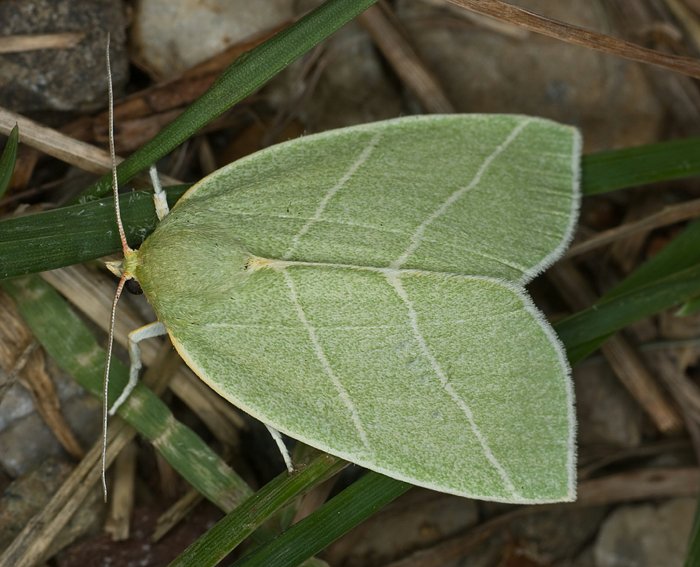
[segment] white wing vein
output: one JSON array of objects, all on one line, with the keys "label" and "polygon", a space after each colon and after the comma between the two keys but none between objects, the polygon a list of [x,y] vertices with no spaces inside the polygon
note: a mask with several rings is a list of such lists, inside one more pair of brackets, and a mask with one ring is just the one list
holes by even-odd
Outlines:
[{"label": "white wing vein", "polygon": [[395,260],[391,263],[390,267],[394,269],[399,269],[417,249],[420,245],[423,239],[424,233],[428,226],[441,216],[458,200],[467,192],[473,188],[480,182],[483,175],[491,164],[515,139],[520,133],[533,119],[521,121],[509,134],[505,139],[483,162],[470,182],[466,185],[456,190],[418,227],[412,236],[408,248]]},{"label": "white wing vein", "polygon": [[286,270],[282,270],[285,282],[289,290],[291,299],[299,319],[309,336],[314,352],[326,374],[339,394],[341,400],[350,413],[353,422],[360,438],[367,451],[372,452],[367,435],[361,422],[358,411],[349,395],[347,391],[338,378],[332,368],[319,341],[315,328],[309,322],[299,301],[297,290],[292,278]]},{"label": "white wing vein", "polygon": [[386,278],[404,304],[407,309],[413,334],[423,354],[428,360],[442,387],[464,414],[487,459],[497,471],[504,485],[515,499],[520,497],[509,475],[503,466],[498,460],[491,449],[486,438],[478,426],[469,405],[464,400],[454,389],[450,383],[440,365],[431,352],[418,326],[417,315],[411,301],[406,292],[400,279],[396,274],[387,273]]},{"label": "white wing vein", "polygon": [[333,187],[328,191],[319,204],[314,214],[301,228],[293,238],[290,246],[283,256],[283,259],[289,259],[298,245],[299,241],[320,218],[329,202],[334,196],[352,177],[361,166],[366,162],[379,140],[381,133],[377,133],[370,141],[360,154],[357,160],[353,162],[347,171]]}]

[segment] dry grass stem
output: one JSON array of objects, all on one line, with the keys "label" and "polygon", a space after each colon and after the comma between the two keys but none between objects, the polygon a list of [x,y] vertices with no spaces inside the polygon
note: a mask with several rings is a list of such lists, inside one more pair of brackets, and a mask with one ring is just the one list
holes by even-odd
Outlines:
[{"label": "dry grass stem", "polygon": [[30,393],[35,409],[54,436],[69,455],[78,460],[84,456],[84,451],[61,411],[60,401],[53,381],[45,369],[45,358],[42,350],[37,348],[38,344],[24,322],[11,299],[5,293],[0,293],[0,314],[4,323],[0,329],[0,365],[6,373],[6,379],[0,386],[0,400],[11,386],[18,381]]},{"label": "dry grass stem", "polygon": [[668,206],[658,212],[636,221],[627,223],[622,225],[602,232],[580,243],[573,245],[563,258],[570,258],[590,251],[594,249],[641,232],[647,232],[657,228],[692,219],[700,216],[700,198],[679,204]]},{"label": "dry grass stem", "polygon": [[404,33],[400,28],[397,20],[387,5],[381,4],[372,6],[358,17],[359,22],[363,25],[409,91],[413,93],[428,113],[453,113],[454,109],[437,80],[423,63]]},{"label": "dry grass stem", "polygon": [[169,531],[190,514],[199,503],[204,499],[200,492],[194,489],[190,489],[158,518],[154,532],[151,537],[151,541],[156,542],[166,535]]},{"label": "dry grass stem", "polygon": [[677,410],[670,403],[667,397],[642,359],[629,342],[622,336],[618,334],[610,338],[601,347],[603,354],[622,383],[628,391],[646,412],[660,431],[665,434],[675,434],[683,429],[683,421]]},{"label": "dry grass stem", "polygon": [[589,460],[584,464],[579,461],[578,475],[579,483],[592,477],[598,472],[614,465],[619,468],[632,461],[638,461],[643,458],[652,459],[675,453],[684,452],[691,448],[690,444],[687,439],[681,438],[666,437],[652,443],[647,443],[643,445],[622,448],[616,447],[611,447],[604,449],[605,453],[601,456]]},{"label": "dry grass stem", "polygon": [[665,3],[673,14],[680,25],[684,27],[696,50],[700,51],[700,18],[683,2],[679,0],[665,0]]},{"label": "dry grass stem", "polygon": [[430,4],[445,9],[451,16],[453,15],[476,26],[502,35],[513,39],[526,40],[530,35],[529,31],[509,22],[493,19],[493,18],[465,10],[460,6],[451,5],[448,0],[423,0],[424,3]]},{"label": "dry grass stem", "polygon": [[511,22],[531,31],[569,43],[585,47],[638,62],[652,65],[700,79],[700,61],[693,58],[677,56],[645,48],[630,42],[551,19],[499,0],[448,0],[466,9],[504,21]]},{"label": "dry grass stem", "polygon": [[53,380],[46,371],[43,350],[36,350],[34,356],[30,357],[21,375],[21,384],[30,392],[36,410],[53,435],[70,456],[78,460],[84,457],[84,451],[80,444],[71,427],[62,413],[60,401]]},{"label": "dry grass stem", "polygon": [[577,506],[594,506],[654,499],[673,498],[697,495],[700,490],[700,469],[696,467],[684,467],[682,468],[646,468],[588,480],[580,483],[578,490]]},{"label": "dry grass stem", "polygon": [[[674,433],[682,429],[683,423],[682,418],[668,400],[666,396],[638,355],[626,340],[619,333],[607,340],[601,347],[602,352],[623,385],[649,416],[660,431],[666,434]],[[595,302],[596,297],[583,276],[571,262],[559,262],[547,272],[548,277],[553,281],[568,304],[575,310],[585,309]]]},{"label": "dry grass stem", "polygon": [[105,523],[105,530],[111,537],[113,541],[123,541],[129,539],[131,515],[133,511],[136,463],[137,450],[133,441],[126,445],[116,458],[113,475],[112,495],[107,519]]},{"label": "dry grass stem", "polygon": [[4,381],[0,385],[0,401],[2,400],[6,393],[17,381],[23,369],[24,369],[32,354],[40,344],[35,340],[30,340],[25,348],[19,354],[13,365],[7,370]]},{"label": "dry grass stem", "polygon": [[14,35],[0,37],[0,54],[23,52],[36,50],[53,49],[70,49],[77,45],[85,37],[85,33],[75,32],[65,32],[67,33]]},{"label": "dry grass stem", "polygon": [[[102,174],[110,170],[111,160],[108,152],[102,149],[73,138],[51,128],[42,125],[24,116],[0,107],[0,134],[8,135],[14,126],[18,124],[21,142],[39,150],[64,162],[89,172],[97,174]],[[181,183],[179,181],[162,174],[161,179],[165,185]],[[118,163],[124,160],[118,159]]]}]

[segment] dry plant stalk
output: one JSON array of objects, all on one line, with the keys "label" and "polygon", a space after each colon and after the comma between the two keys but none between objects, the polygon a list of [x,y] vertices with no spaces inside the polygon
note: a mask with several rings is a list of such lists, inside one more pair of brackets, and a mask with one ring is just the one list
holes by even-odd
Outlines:
[{"label": "dry plant stalk", "polygon": [[397,20],[386,4],[379,4],[369,8],[357,18],[369,33],[373,40],[409,90],[414,94],[428,113],[453,113],[454,109],[437,80],[427,68],[411,45],[409,41],[399,28]]},{"label": "dry plant stalk", "polygon": [[124,447],[117,457],[114,465],[113,496],[110,504],[108,516],[104,527],[105,531],[110,535],[113,541],[123,541],[129,539],[131,520],[134,502],[136,463],[137,450],[133,441]]},{"label": "dry plant stalk", "polygon": [[[22,115],[0,107],[0,134],[8,135],[14,126],[18,124],[21,142],[39,150],[60,160],[92,173],[102,174],[110,170],[111,164],[109,153],[97,147],[75,139],[56,130],[45,126]],[[161,175],[164,184],[177,184],[181,181]],[[118,162],[123,161],[118,158]]]},{"label": "dry plant stalk", "polygon": [[602,246],[644,231],[649,231],[664,226],[692,219],[700,216],[700,198],[675,205],[668,206],[658,212],[636,221],[630,222],[604,231],[582,242],[573,245],[563,257],[568,259]]},{"label": "dry plant stalk", "polygon": [[700,78],[700,61],[693,58],[677,56],[645,48],[634,43],[545,17],[535,13],[499,0],[447,0],[450,2],[477,13],[515,24],[534,32],[567,42],[639,62],[657,66],[696,78]]},{"label": "dry plant stalk", "polygon": [[67,32],[65,33],[15,35],[0,37],[0,54],[23,52],[35,50],[54,49],[69,49],[75,47],[86,35],[80,32]]},{"label": "dry plant stalk", "polygon": [[[621,335],[617,334],[606,341],[600,348],[623,385],[649,416],[657,428],[665,434],[675,433],[683,428],[682,419],[633,348]],[[595,302],[595,295],[577,268],[570,262],[559,262],[548,271],[547,275],[555,284],[562,295],[573,309],[584,309]]]}]

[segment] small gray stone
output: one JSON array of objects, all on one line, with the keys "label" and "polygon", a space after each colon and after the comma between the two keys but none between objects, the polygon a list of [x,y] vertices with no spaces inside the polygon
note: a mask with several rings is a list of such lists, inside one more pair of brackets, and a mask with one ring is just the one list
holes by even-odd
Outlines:
[{"label": "small gray stone", "polygon": [[108,0],[6,0],[0,3],[0,36],[73,32],[85,33],[85,37],[74,47],[67,49],[45,49],[0,55],[0,104],[17,112],[53,111],[90,111],[105,107],[107,98],[107,76],[105,62],[106,33],[111,33],[111,51],[113,82],[118,93],[127,81],[128,65],[125,40],[125,20],[122,3]]},{"label": "small gray stone", "polygon": [[172,77],[224,50],[228,47],[292,19],[292,0],[259,0],[253,3],[246,0],[209,0],[205,2],[194,2],[190,0],[140,0],[136,6],[132,35],[137,61],[151,72],[161,78]]},{"label": "small gray stone", "polygon": [[[9,475],[16,478],[39,465],[48,456],[64,455],[63,449],[41,418],[37,413],[32,413],[11,423],[0,434],[0,464]],[[94,396],[87,394],[80,394],[63,403],[62,410],[71,428],[84,448],[88,448],[96,439],[100,431],[101,404]]]},{"label": "small gray stone", "polygon": [[677,498],[656,506],[650,504],[620,507],[610,514],[603,524],[597,538],[594,551],[596,567],[679,567],[684,564],[685,554],[696,505],[695,498]]},{"label": "small gray stone", "polygon": [[583,447],[601,445],[624,447],[635,447],[640,444],[642,436],[643,416],[641,410],[621,384],[608,365],[603,359],[587,361],[576,368],[573,373],[575,388],[577,412],[579,423],[578,444]]}]

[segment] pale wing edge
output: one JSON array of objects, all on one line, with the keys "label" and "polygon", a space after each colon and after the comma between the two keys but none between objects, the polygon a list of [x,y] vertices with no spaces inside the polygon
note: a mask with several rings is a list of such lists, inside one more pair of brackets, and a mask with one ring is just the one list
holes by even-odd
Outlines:
[{"label": "pale wing edge", "polygon": [[579,216],[581,197],[581,163],[582,137],[578,129],[571,127],[572,135],[572,197],[569,215],[569,222],[563,234],[559,244],[547,255],[535,265],[526,270],[520,280],[520,284],[524,286],[555,263],[559,259],[561,258],[570,245],[573,239],[577,222]]}]

